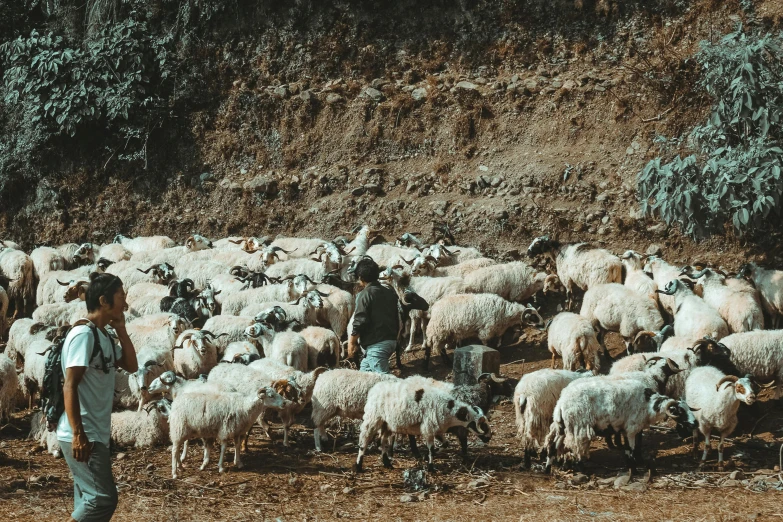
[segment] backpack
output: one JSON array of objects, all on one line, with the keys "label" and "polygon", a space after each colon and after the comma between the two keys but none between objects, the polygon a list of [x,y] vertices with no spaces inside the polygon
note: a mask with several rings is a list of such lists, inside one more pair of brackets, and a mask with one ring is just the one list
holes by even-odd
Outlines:
[{"label": "backpack", "polygon": [[[96,326],[86,319],[82,319],[77,321],[61,335],[54,340],[52,345],[39,355],[48,354],[45,364],[43,383],[40,392],[41,408],[47,423],[47,430],[51,432],[55,430],[64,411],[64,396],[63,392],[64,380],[64,374],[61,363],[63,347],[68,334],[74,326],[89,325],[94,339],[93,351],[90,357],[90,363],[97,356],[101,356],[104,373],[108,373]],[[110,335],[110,340],[112,344],[112,352],[114,352],[114,342]]]}]

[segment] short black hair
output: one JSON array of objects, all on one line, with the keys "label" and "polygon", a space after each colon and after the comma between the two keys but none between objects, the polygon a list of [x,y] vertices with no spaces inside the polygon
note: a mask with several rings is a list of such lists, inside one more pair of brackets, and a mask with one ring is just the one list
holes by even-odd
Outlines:
[{"label": "short black hair", "polygon": [[380,271],[378,264],[373,259],[366,257],[358,261],[355,268],[355,274],[357,278],[366,283],[371,283],[377,281]]},{"label": "short black hair", "polygon": [[120,278],[112,274],[93,272],[90,276],[90,283],[87,288],[85,301],[88,312],[92,312],[100,308],[100,298],[102,295],[110,306],[114,306],[114,294],[121,288],[123,284]]}]

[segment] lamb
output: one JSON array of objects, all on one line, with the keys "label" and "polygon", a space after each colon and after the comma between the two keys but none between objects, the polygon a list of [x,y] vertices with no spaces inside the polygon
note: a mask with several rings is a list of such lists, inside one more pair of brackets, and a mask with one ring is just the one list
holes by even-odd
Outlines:
[{"label": "lamb", "polygon": [[62,254],[57,249],[49,247],[43,246],[34,249],[30,254],[30,258],[33,262],[35,278],[39,280],[48,273],[52,271],[61,271],[66,270],[71,267],[68,262]]},{"label": "lamb", "polygon": [[62,458],[62,452],[57,437],[56,430],[51,432],[47,430],[47,426],[45,418],[42,411],[36,411],[31,418],[31,428],[27,438],[38,441],[39,447],[43,448],[56,459]]},{"label": "lamb", "polygon": [[19,380],[17,376],[16,363],[4,354],[0,353],[0,422],[6,421],[10,420],[13,411],[18,390]]},{"label": "lamb", "polygon": [[[664,288],[670,281],[678,278],[680,274],[680,269],[655,256],[649,256],[645,262],[643,270],[651,276],[658,289]],[[661,308],[668,316],[673,318],[675,314],[675,301],[674,297],[660,293],[656,291]]]},{"label": "lamb", "polygon": [[310,326],[302,329],[299,333],[306,342],[308,351],[308,368],[315,368],[319,366],[327,366],[333,368],[339,366],[341,344],[339,339],[333,331],[325,328],[314,326]]},{"label": "lamb", "polygon": [[[688,273],[688,277],[697,281],[703,288],[703,298],[705,302],[717,311],[727,324],[731,333],[741,332],[764,329],[764,320],[762,307],[756,288],[737,285],[729,285],[726,276],[708,268],[706,268],[698,272]],[[689,272],[683,268],[683,273]]]},{"label": "lamb", "polygon": [[606,250],[597,248],[585,243],[563,244],[546,236],[535,238],[529,247],[527,253],[529,257],[534,257],[539,254],[545,254],[557,267],[557,274],[566,290],[567,308],[571,309],[574,303],[573,297],[576,287],[584,291],[596,285],[611,283],[622,283],[622,263],[617,257]]},{"label": "lamb", "polygon": [[186,330],[177,338],[174,348],[174,367],[176,371],[188,379],[197,377],[201,374],[207,374],[217,363],[217,356],[216,349],[210,338],[209,333],[202,330]]},{"label": "lamb", "polygon": [[213,247],[218,250],[241,250],[251,252],[261,249],[264,246],[269,244],[270,240],[266,237],[259,238],[252,236],[248,237],[244,236],[234,236],[226,238],[220,239],[213,243]]},{"label": "lamb", "polygon": [[87,242],[78,246],[74,252],[73,252],[71,260],[66,259],[71,266],[76,265],[89,265],[94,264],[101,258],[100,253],[100,248],[92,242]]},{"label": "lamb", "polygon": [[701,460],[703,464],[706,460],[710,446],[710,435],[713,430],[719,431],[720,439],[718,446],[718,469],[722,471],[724,439],[734,431],[738,423],[737,414],[740,402],[751,405],[755,402],[756,396],[753,390],[753,382],[750,375],[740,378],[736,376],[728,376],[716,368],[709,366],[693,369],[686,382],[686,396],[689,407],[693,409],[699,426],[693,429],[693,453],[698,454],[699,432],[705,437],[704,450]]},{"label": "lamb", "polygon": [[597,338],[596,333],[590,321],[582,316],[568,312],[562,312],[555,317],[548,326],[548,348],[552,355],[551,369],[555,369],[555,356],[562,356],[564,369],[574,372],[581,367],[591,370],[600,371],[601,367],[599,353],[602,348]]},{"label": "lamb", "polygon": [[653,279],[643,270],[642,261],[642,256],[633,250],[627,250],[621,257],[621,261],[625,269],[625,278],[624,285],[640,295],[648,297],[652,300],[657,303],[658,300],[656,291],[658,287]]},{"label": "lamb", "polygon": [[238,470],[243,467],[240,454],[240,445],[241,441],[264,408],[282,408],[287,402],[270,386],[259,389],[256,395],[248,397],[244,394],[227,392],[219,393],[188,393],[173,403],[169,417],[170,437],[172,444],[172,477],[176,479],[182,466],[179,450],[184,441],[194,438],[205,438],[205,456],[200,470],[204,470],[210,461],[211,445],[206,441],[211,440],[219,441],[221,448],[218,466],[219,473],[225,472],[223,461],[228,439],[234,440],[234,464]]},{"label": "lamb", "polygon": [[546,369],[542,369],[523,375],[515,389],[513,401],[518,435],[522,441],[522,447],[525,453],[524,468],[530,469],[532,454],[544,447],[544,443],[550,427],[555,407],[563,389],[575,380],[592,376],[592,372]]},{"label": "lamb", "polygon": [[494,265],[472,271],[464,277],[465,293],[488,293],[495,294],[509,301],[522,302],[530,298],[543,289],[545,279],[549,276],[544,272],[537,272],[524,262],[513,262]]},{"label": "lamb", "polygon": [[32,259],[22,251],[10,248],[0,249],[0,274],[6,277],[9,281],[6,291],[10,302],[14,309],[13,319],[20,315],[30,315],[35,302],[35,278],[34,267]]},{"label": "lamb", "polygon": [[426,245],[420,240],[412,233],[405,232],[401,236],[396,239],[395,246],[400,247],[405,247],[409,248],[414,247],[420,250],[424,249]]},{"label": "lamb", "polygon": [[143,449],[167,443],[169,428],[168,418],[172,404],[166,399],[162,399],[150,404],[144,410],[115,412],[111,414],[111,442],[120,447],[132,447],[138,449]]},{"label": "lamb", "polygon": [[371,372],[362,372],[351,369],[333,369],[322,374],[315,384],[312,395],[312,420],[315,427],[314,432],[315,448],[318,452],[322,451],[322,440],[327,439],[325,427],[330,420],[338,416],[344,419],[354,419],[359,420],[363,417],[368,394],[371,388],[380,382],[399,379],[391,374],[383,374]]},{"label": "lamb", "polygon": [[[235,365],[231,368],[221,365],[210,373],[210,382],[216,381],[219,383],[229,381],[248,383],[266,383],[276,386],[277,391],[293,401],[279,411],[279,417],[284,429],[283,446],[288,447],[289,430],[294,421],[296,416],[310,401],[319,376],[325,372],[326,368],[320,367],[306,373],[297,370],[273,360],[266,358],[253,362],[246,367],[239,367]],[[268,423],[269,417],[268,413],[258,419],[267,437],[272,438]],[[236,375],[247,375],[246,378],[237,380]]]},{"label": "lamb", "polygon": [[711,307],[695,294],[682,280],[675,279],[668,282],[663,290],[657,289],[657,293],[674,296],[675,301],[674,327],[676,336],[695,341],[706,336],[719,340],[729,334],[728,326],[717,310]]},{"label": "lamb", "polygon": [[380,431],[382,447],[382,460],[385,467],[392,467],[389,455],[389,445],[392,435],[422,436],[428,448],[428,471],[434,471],[433,454],[435,437],[452,427],[461,426],[470,429],[482,437],[490,433],[489,424],[481,409],[458,400],[428,379],[420,377],[413,377],[403,380],[379,382],[371,388],[368,395],[360,433],[358,454],[354,469],[357,473],[362,471],[363,457],[370,442]]},{"label": "lamb", "polygon": [[260,355],[257,349],[253,343],[246,341],[235,341],[228,344],[222,357],[220,363],[227,362],[231,363],[236,362],[240,362],[245,365],[247,365],[256,360],[260,359]]},{"label": "lamb", "polygon": [[276,361],[302,372],[307,371],[308,367],[309,353],[307,342],[300,334],[288,331],[276,333],[272,325],[260,323],[255,323],[246,329],[245,333],[247,338],[261,343],[266,358]]},{"label": "lamb", "polygon": [[768,330],[762,331],[757,330],[749,332],[735,333],[720,340],[731,352],[731,360],[736,366],[740,375],[749,374],[759,382],[772,380],[775,386],[775,399],[779,399],[781,395],[781,385],[783,385],[783,330]]},{"label": "lamb", "polygon": [[542,326],[544,322],[534,307],[509,302],[494,294],[458,294],[445,297],[434,304],[430,309],[431,319],[427,326],[424,367],[427,368],[433,347],[440,352],[445,362],[449,362],[444,348],[447,342],[459,342],[468,338],[477,336],[487,346],[491,339],[500,338],[509,327],[530,323]]},{"label": "lamb", "polygon": [[325,273],[328,273],[334,271],[339,273],[345,264],[345,257],[348,253],[339,245],[333,242],[326,242],[319,246],[311,255],[317,255],[317,258],[311,258],[321,263]]},{"label": "lamb", "polygon": [[781,327],[783,316],[783,271],[767,269],[760,267],[754,263],[749,263],[740,267],[740,274],[751,278],[759,292],[764,309],[770,318],[772,328],[779,329]]},{"label": "lamb", "polygon": [[586,291],[584,297],[580,313],[597,331],[608,331],[619,332],[624,339],[627,348],[633,338],[641,331],[659,331],[663,326],[663,320],[655,302],[646,297],[640,295],[629,288],[619,283],[597,284]]},{"label": "lamb", "polygon": [[176,246],[176,243],[171,239],[165,236],[155,236],[131,238],[121,235],[117,235],[112,242],[120,244],[134,255],[141,252],[160,250]]}]

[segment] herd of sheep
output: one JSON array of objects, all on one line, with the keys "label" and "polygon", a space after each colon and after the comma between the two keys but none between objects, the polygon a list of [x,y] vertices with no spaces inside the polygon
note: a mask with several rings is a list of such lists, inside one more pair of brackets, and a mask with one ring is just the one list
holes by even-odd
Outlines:
[{"label": "herd of sheep", "polygon": [[[376,243],[372,229],[358,226],[353,239],[235,237],[212,241],[194,234],[181,247],[165,236],[131,238],[120,236],[105,246],[89,243],[37,248],[27,255],[12,241],[0,241],[0,342],[7,340],[0,362],[0,420],[22,405],[31,408],[42,386],[47,346],[86,313],[85,296],[91,272],[109,272],[122,278],[127,295],[126,327],[137,352],[139,370],[134,374],[117,371],[111,441],[119,446],[143,448],[172,443],[172,476],[180,475],[190,439],[204,440],[202,471],[209,462],[214,441],[220,444],[219,470],[223,472],[226,445],[233,440],[235,466],[239,468],[250,430],[256,422],[271,439],[270,423],[283,424],[283,444],[288,446],[290,425],[310,404],[315,448],[321,452],[327,425],[335,418],[362,420],[355,471],[361,471],[368,444],[378,439],[384,466],[389,466],[398,435],[407,437],[412,452],[418,459],[417,436],[428,446],[427,465],[432,468],[434,443],[450,432],[458,437],[464,456],[470,431],[486,442],[492,436],[487,414],[497,396],[512,396],[526,468],[534,455],[546,449],[546,466],[569,459],[582,466],[597,436],[622,449],[631,468],[640,463],[642,432],[654,423],[671,419],[684,437],[692,435],[696,451],[700,433],[706,440],[702,460],[706,460],[712,434],[719,435],[718,464],[723,466],[723,440],[736,428],[739,404],[753,404],[760,387],[774,387],[778,399],[783,381],[783,330],[776,330],[783,316],[783,272],[746,264],[734,275],[709,267],[675,267],[659,258],[628,251],[620,256],[585,243],[562,244],[545,236],[534,239],[527,255],[547,258],[549,274],[520,261],[501,263],[472,248],[454,245],[447,239],[428,245],[407,232],[393,244]],[[407,378],[350,370],[345,351],[358,286],[352,273],[357,261],[368,255],[382,267],[380,279],[400,296],[397,360],[421,338],[425,371],[433,349],[448,362],[447,350],[477,337],[485,345],[499,346],[506,330],[529,325],[546,331],[553,368],[530,372],[518,380],[484,373],[474,385],[456,385],[416,374]],[[538,295],[565,292],[565,309],[546,323],[530,301]],[[39,414],[34,415],[32,434],[56,456],[60,452],[54,433],[47,432]],[[603,340],[610,331],[622,336],[627,350],[612,359]],[[554,369],[560,357],[564,369]]]}]

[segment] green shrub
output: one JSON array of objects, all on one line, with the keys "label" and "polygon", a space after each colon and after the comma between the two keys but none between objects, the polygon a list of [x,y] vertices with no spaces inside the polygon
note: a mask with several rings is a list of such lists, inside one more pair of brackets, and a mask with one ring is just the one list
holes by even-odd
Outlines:
[{"label": "green shrub", "polygon": [[702,67],[702,74],[699,84],[714,100],[708,120],[692,130],[687,140],[693,153],[684,158],[679,155],[667,163],[659,157],[649,162],[638,175],[638,186],[643,211],[648,215],[656,214],[668,224],[679,224],[684,232],[697,239],[721,231],[729,221],[738,235],[761,232],[768,226],[771,217],[780,218],[783,187],[781,172],[783,165],[782,131],[780,125],[783,114],[783,63],[781,59],[781,36],[749,34],[740,29],[716,43],[703,42],[696,58]]}]

